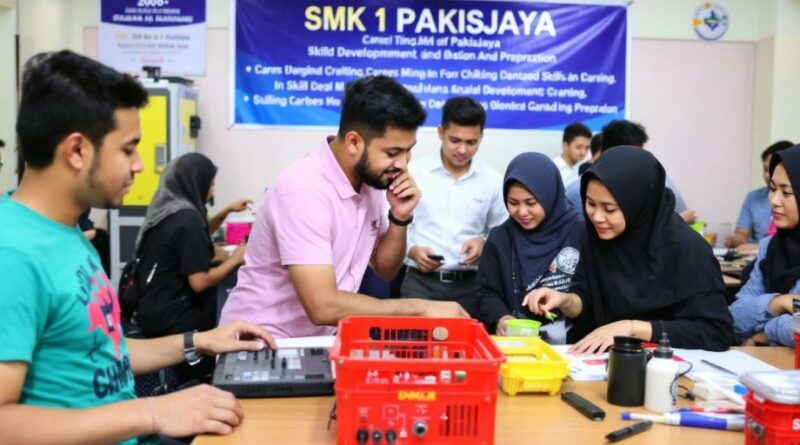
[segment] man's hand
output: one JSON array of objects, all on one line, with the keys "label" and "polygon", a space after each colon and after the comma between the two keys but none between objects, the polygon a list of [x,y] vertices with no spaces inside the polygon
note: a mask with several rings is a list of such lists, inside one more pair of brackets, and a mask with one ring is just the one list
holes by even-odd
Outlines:
[{"label": "man's hand", "polygon": [[235,426],[240,424],[244,416],[243,411],[235,397],[231,393],[206,385],[199,385],[163,396],[141,399],[142,403],[151,404],[148,410],[152,407],[151,415],[155,426],[154,434],[169,437],[183,437],[205,433],[230,434]]},{"label": "man's hand", "polygon": [[226,352],[243,350],[256,351],[262,350],[266,345],[273,349],[277,349],[277,345],[271,335],[263,328],[254,324],[239,320],[217,328],[207,331],[194,334],[194,342],[198,352],[208,355],[214,355]]},{"label": "man's hand", "polygon": [[738,233],[734,233],[727,238],[724,242],[725,247],[732,248],[736,247],[742,244],[747,243],[745,237]]},{"label": "man's hand", "polygon": [[477,237],[468,240],[463,243],[460,253],[462,254],[461,264],[466,265],[471,265],[475,264],[479,261],[485,242],[482,237]]},{"label": "man's hand", "polygon": [[506,323],[511,320],[515,320],[516,318],[510,315],[505,315],[500,318],[497,324],[496,331],[496,335],[501,336],[507,336],[507,330]]},{"label": "man's hand", "polygon": [[418,203],[421,197],[421,191],[417,188],[416,184],[407,171],[404,171],[394,178],[387,191],[387,199],[393,216],[399,220],[404,221],[410,218],[413,210]]},{"label": "man's hand", "polygon": [[427,255],[433,252],[431,248],[426,246],[414,246],[408,251],[407,257],[415,261],[420,272],[424,273],[428,273],[438,269],[441,265],[441,263],[428,257]]},{"label": "man's hand", "polygon": [[456,302],[448,301],[424,301],[425,306],[423,310],[422,315],[426,317],[437,318],[470,318],[470,315],[465,311],[461,305]]}]

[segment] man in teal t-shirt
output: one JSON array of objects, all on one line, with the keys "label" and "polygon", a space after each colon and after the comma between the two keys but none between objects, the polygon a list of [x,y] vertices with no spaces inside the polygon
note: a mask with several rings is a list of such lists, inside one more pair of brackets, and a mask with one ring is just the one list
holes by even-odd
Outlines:
[{"label": "man in teal t-shirt", "polygon": [[0,269],[5,277],[0,288],[0,338],[5,338],[5,345],[0,347],[0,361],[23,361],[30,364],[19,402],[52,407],[69,406],[91,407],[134,398],[133,379],[128,353],[120,329],[120,310],[115,294],[92,246],[78,228],[62,225],[37,213],[5,195],[0,201],[0,223],[5,229],[0,237]]},{"label": "man in teal t-shirt", "polygon": [[147,93],[135,79],[69,51],[36,55],[26,64],[17,124],[21,158],[27,167],[17,190],[0,198],[0,339],[0,443],[48,443],[71,444],[102,443],[159,443],[159,437],[183,437],[206,432],[226,434],[242,421],[243,412],[232,394],[204,385],[158,397],[136,399],[132,377],[196,358],[194,352],[211,355],[234,350],[255,350],[275,344],[269,334],[258,326],[238,321],[210,331],[145,340],[125,339],[121,330],[119,301],[95,251],[76,226],[79,215],[88,207],[114,207],[120,205],[134,178],[144,167],[135,146],[140,138],[138,109],[146,103]]}]

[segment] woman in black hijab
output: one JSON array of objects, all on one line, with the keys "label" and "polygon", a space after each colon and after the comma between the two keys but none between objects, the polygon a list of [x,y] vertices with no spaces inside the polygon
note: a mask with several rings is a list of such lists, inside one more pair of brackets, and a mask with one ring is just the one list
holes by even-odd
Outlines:
[{"label": "woman in black hijab", "polygon": [[491,230],[482,254],[477,277],[481,321],[493,332],[505,336],[505,322],[519,318],[532,318],[544,323],[540,331],[550,343],[566,343],[566,327],[562,316],[553,322],[530,312],[521,304],[524,296],[533,289],[543,287],[564,291],[568,290],[580,256],[580,249],[586,233],[581,217],[566,198],[560,173],[554,163],[545,155],[538,153],[525,153],[513,158],[506,171],[503,192],[510,219]]},{"label": "woman in black hijab", "polygon": [[719,265],[708,244],[674,212],[674,195],[664,187],[666,172],[654,156],[641,148],[623,146],[609,150],[581,177],[581,190],[586,218],[587,238],[570,293],[563,293],[547,289],[539,289],[527,297],[525,303],[536,313],[558,308],[575,323],[568,335],[568,341],[575,344],[572,350],[578,353],[602,351],[612,345],[614,336],[632,336],[647,341],[657,341],[665,331],[675,347],[720,351],[727,349],[732,342],[733,330]]},{"label": "woman in black hijab", "polygon": [[800,293],[800,220],[800,201],[795,191],[800,189],[800,144],[772,155],[770,165],[769,200],[777,230],[776,235],[761,240],[755,266],[747,282],[737,295],[737,299],[730,307],[734,319],[735,341],[747,345],[769,344],[795,347],[792,328],[793,298]]},{"label": "woman in black hijab", "polygon": [[240,200],[232,203],[208,221],[206,204],[212,197],[217,167],[204,155],[190,152],[169,163],[162,176],[160,184],[147,213],[136,244],[136,250],[141,262],[136,272],[141,294],[133,317],[145,336],[150,338],[196,330],[201,331],[216,327],[216,300],[210,290],[243,262],[245,245],[240,246],[217,267],[210,267],[215,253],[210,234],[217,230],[226,216],[231,212],[245,210],[251,200]]}]

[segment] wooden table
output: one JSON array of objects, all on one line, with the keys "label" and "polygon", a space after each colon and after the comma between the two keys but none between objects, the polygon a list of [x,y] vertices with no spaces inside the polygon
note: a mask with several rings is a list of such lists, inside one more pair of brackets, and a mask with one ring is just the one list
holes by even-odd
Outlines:
[{"label": "wooden table", "polygon": [[727,288],[737,288],[741,287],[742,284],[740,279],[727,275],[723,273],[722,276],[724,283]]},{"label": "wooden table", "polygon": [[[644,412],[643,408],[621,408],[606,403],[606,382],[581,382],[565,381],[561,391],[574,391],[606,410],[606,419],[601,422],[590,421],[560,400],[559,396],[524,394],[513,397],[500,393],[497,400],[495,445],[547,442],[555,445],[580,444],[602,444],[606,434],[633,423],[619,420],[622,411]],[[325,427],[333,401],[333,397],[282,399],[250,399],[241,401],[246,416],[244,422],[230,436],[200,436],[193,442],[197,445],[230,444],[336,444],[335,421],[329,432]],[[651,430],[624,440],[623,445],[650,444],[667,445],[744,444],[743,433],[672,426],[656,424]],[[759,359],[784,369],[792,368],[794,363],[794,349],[780,347],[743,347],[737,348]]]}]

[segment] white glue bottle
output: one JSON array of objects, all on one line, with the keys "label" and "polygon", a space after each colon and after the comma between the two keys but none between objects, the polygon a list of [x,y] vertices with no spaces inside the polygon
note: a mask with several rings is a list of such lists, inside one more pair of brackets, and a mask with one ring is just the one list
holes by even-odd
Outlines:
[{"label": "white glue bottle", "polygon": [[673,354],[667,334],[664,332],[657,348],[654,352],[653,357],[648,363],[646,369],[645,391],[644,406],[647,410],[660,413],[664,413],[671,412],[676,404],[677,388],[677,379],[679,368],[678,363],[673,360]]}]

